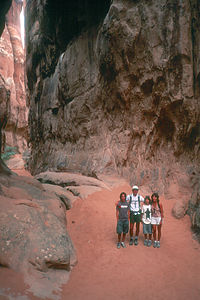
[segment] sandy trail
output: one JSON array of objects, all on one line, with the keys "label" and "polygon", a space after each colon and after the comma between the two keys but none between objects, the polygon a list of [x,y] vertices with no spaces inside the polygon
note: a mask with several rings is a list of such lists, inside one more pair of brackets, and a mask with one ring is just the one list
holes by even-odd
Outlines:
[{"label": "sandy trail", "polygon": [[177,220],[171,216],[171,210],[174,202],[171,200],[166,200],[162,199],[165,213],[165,218],[162,230],[161,249],[148,248],[143,245],[144,238],[142,232],[142,225],[140,229],[139,246],[128,246],[128,236],[126,242],[127,248],[116,249],[117,238],[116,229],[115,203],[119,198],[120,192],[124,191],[130,193],[130,186],[126,184],[113,188],[112,192],[107,190],[93,194],[86,199],[76,201],[71,211],[67,212],[68,226],[68,230],[77,250],[78,260],[78,265],[73,269],[68,284],[63,287],[62,300],[66,299],[87,300],[133,299],[142,300],[146,299],[185,300],[195,300],[200,299],[200,287],[199,283],[200,273],[200,246],[196,240],[194,240],[190,230],[190,221],[188,216],[181,220]]},{"label": "sandy trail", "polygon": [[[188,215],[181,220],[177,220],[171,216],[171,210],[175,201],[161,199],[164,207],[165,217],[162,233],[161,244],[161,249],[148,248],[143,245],[144,238],[142,232],[142,226],[140,227],[139,246],[128,246],[128,236],[126,242],[127,248],[116,249],[116,244],[117,240],[116,227],[115,203],[119,198],[119,194],[123,191],[127,193],[131,192],[130,186],[123,181],[119,181],[118,185],[114,186],[112,190],[104,190],[93,194],[84,199],[80,199],[74,202],[72,209],[67,212],[67,219],[68,223],[67,228],[75,246],[78,258],[78,263],[71,272],[69,282],[62,286],[62,291],[56,294],[55,299],[66,300],[116,300],[120,299],[155,300],[159,299],[170,300],[196,300],[200,299],[200,287],[199,283],[200,273],[200,244],[194,239],[190,229],[190,221]],[[23,285],[23,280],[21,274],[17,275],[14,271],[1,268],[0,277],[0,300],[32,300],[41,299],[34,296],[27,291],[27,287]],[[8,297],[4,297],[7,292]],[[141,194],[145,196],[141,190]]]}]

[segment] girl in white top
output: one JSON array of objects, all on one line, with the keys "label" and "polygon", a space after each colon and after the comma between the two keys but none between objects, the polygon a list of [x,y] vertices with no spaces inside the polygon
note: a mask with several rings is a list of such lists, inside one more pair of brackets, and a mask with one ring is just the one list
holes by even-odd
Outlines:
[{"label": "girl in white top", "polygon": [[153,193],[151,197],[152,201],[152,219],[151,224],[152,222],[152,228],[154,240],[154,248],[160,248],[161,230],[162,225],[164,216],[163,207],[159,200],[159,196],[158,193]]}]

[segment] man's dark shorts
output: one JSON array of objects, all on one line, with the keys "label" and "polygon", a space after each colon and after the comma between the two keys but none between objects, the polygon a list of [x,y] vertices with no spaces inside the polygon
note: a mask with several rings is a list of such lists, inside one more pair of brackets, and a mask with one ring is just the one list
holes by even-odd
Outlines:
[{"label": "man's dark shorts", "polygon": [[132,224],[136,223],[140,223],[141,221],[141,214],[135,214],[132,212],[130,212],[130,223],[134,223]]},{"label": "man's dark shorts", "polygon": [[127,234],[129,230],[129,221],[127,220],[118,220],[117,225],[117,230],[116,230],[118,234],[125,233],[123,234]]}]

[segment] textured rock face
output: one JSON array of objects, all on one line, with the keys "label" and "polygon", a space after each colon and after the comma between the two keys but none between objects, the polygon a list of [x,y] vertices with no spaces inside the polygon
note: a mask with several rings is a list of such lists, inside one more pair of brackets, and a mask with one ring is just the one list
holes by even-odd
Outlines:
[{"label": "textured rock face", "polygon": [[5,16],[11,5],[12,0],[3,0],[1,1],[0,14],[0,37],[4,29],[5,23]]},{"label": "textured rock face", "polygon": [[0,73],[3,78],[5,82],[5,86],[10,92],[9,111],[9,115],[7,120],[7,124],[5,130],[5,142],[7,145],[15,147],[21,152],[24,150],[27,145],[28,119],[28,111],[26,106],[25,89],[24,66],[24,50],[22,46],[21,36],[20,31],[20,14],[22,7],[22,1],[13,0],[12,5],[6,16],[5,28],[0,39]]},{"label": "textured rock face", "polygon": [[44,191],[42,184],[32,178],[19,176],[13,174],[9,176],[1,175],[0,180],[0,208],[1,213],[0,224],[0,232],[1,236],[0,245],[0,265],[14,269],[23,271],[27,269],[30,263],[35,268],[41,271],[48,271],[49,268],[70,270],[70,266],[74,265],[76,261],[76,257],[71,240],[66,230],[66,207],[60,197]]},{"label": "textured rock face", "polygon": [[[35,284],[38,291],[38,284],[41,283],[41,274],[38,270],[46,273],[48,284],[48,292],[53,294],[55,286],[59,288],[68,278],[69,272],[60,273],[56,271],[61,269],[69,271],[76,262],[76,256],[72,242],[67,232],[66,209],[70,209],[70,197],[75,197],[69,190],[64,193],[56,188],[52,192],[50,188],[44,187],[38,181],[31,178],[18,176],[9,170],[0,157],[0,266],[14,269],[23,273],[28,279],[26,283],[30,285],[31,280]],[[19,15],[22,5],[22,1],[16,0],[6,17],[6,26],[0,41],[0,153],[1,155],[2,135],[2,129],[6,130],[6,135],[7,143],[13,146],[17,146],[18,150],[22,151],[26,145],[27,133],[27,110],[25,101],[24,80],[24,53],[22,48],[19,28]],[[3,26],[3,17],[6,11],[2,9],[2,4],[1,2],[0,13],[0,33]],[[42,279],[42,289],[47,289]]]},{"label": "textured rock face", "polygon": [[[7,122],[8,114],[8,105],[10,94],[9,96],[9,91],[6,89],[5,84],[4,78],[1,76],[0,77],[0,153],[1,155],[2,141],[2,130],[5,126]],[[4,29],[5,25],[5,16],[11,4],[11,1],[3,0],[0,7],[0,35],[1,35]],[[0,172],[2,171],[3,165],[0,157]]]},{"label": "textured rock face", "polygon": [[11,173],[10,171],[1,159],[1,155],[2,143],[3,138],[2,137],[2,132],[5,127],[6,126],[9,115],[9,105],[10,95],[10,91],[6,89],[5,81],[4,80],[2,76],[0,74],[0,174],[3,173],[9,174]]},{"label": "textured rock face", "polygon": [[[6,86],[5,81],[1,75],[0,76],[0,129],[6,128],[5,127],[8,119],[9,113],[9,106],[10,94],[9,90],[6,89]],[[1,146],[0,148],[0,153],[1,151]],[[1,143],[1,138],[0,141]],[[1,129],[0,131],[1,133]]]},{"label": "textured rock face", "polygon": [[[182,195],[183,201],[188,200],[191,194],[191,189],[189,176],[200,162],[199,141],[199,124],[200,72],[199,68],[200,52],[199,18],[200,6],[198,0],[188,1],[118,1],[114,0],[110,5],[105,1],[101,1],[100,18],[82,26],[80,12],[82,7],[82,19],[85,20],[84,4],[79,3],[77,15],[77,26],[74,26],[74,15],[70,18],[61,39],[61,32],[64,31],[63,17],[58,8],[54,10],[56,18],[49,14],[53,1],[48,1],[45,7],[32,1],[28,2],[27,31],[27,72],[30,97],[30,113],[29,118],[32,149],[31,169],[34,174],[47,170],[65,171],[70,170],[93,174],[104,173],[117,173],[129,179],[131,184],[136,183],[152,191],[156,190],[170,199]],[[73,6],[70,1],[61,7],[67,11],[67,5]]]},{"label": "textured rock face", "polygon": [[188,213],[190,216],[193,230],[197,233],[198,239],[200,243],[200,174],[199,169],[198,167],[195,171],[194,169],[191,175],[192,191],[192,193],[191,198],[189,202],[188,209]]},{"label": "textured rock face", "polygon": [[[56,34],[62,24],[62,15],[48,39],[44,35],[45,25],[52,29],[55,21],[48,16],[47,6],[37,6],[34,1],[28,2],[28,31],[27,60],[28,82],[30,94],[30,113],[29,118],[33,151],[31,168],[34,174],[48,169],[61,170],[86,170],[97,172],[116,172],[141,185],[148,184],[152,190],[168,193],[169,179],[174,183],[183,172],[188,172],[199,160],[199,97],[200,93],[199,78],[199,33],[197,29],[200,22],[198,1],[161,1],[112,1],[108,10],[106,1],[102,1],[102,22],[88,25],[85,31],[75,32],[73,37],[67,32],[62,41],[61,54],[55,41],[61,37]],[[36,18],[36,11],[40,11],[39,22]],[[67,29],[73,24],[72,20]],[[48,1],[50,7],[52,1]]]}]

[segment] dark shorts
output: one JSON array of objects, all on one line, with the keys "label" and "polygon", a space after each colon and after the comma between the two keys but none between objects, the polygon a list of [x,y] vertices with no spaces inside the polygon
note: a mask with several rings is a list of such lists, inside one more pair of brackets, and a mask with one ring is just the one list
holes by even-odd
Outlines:
[{"label": "dark shorts", "polygon": [[129,221],[127,220],[118,220],[117,224],[117,228],[116,230],[118,234],[124,233],[124,234],[128,233],[129,229]]},{"label": "dark shorts", "polygon": [[130,212],[130,223],[134,223],[132,224],[136,223],[140,223],[141,219],[141,214],[137,214],[136,216],[133,212]]},{"label": "dark shorts", "polygon": [[146,234],[152,234],[152,225],[150,224],[144,224],[143,222],[143,233]]}]

